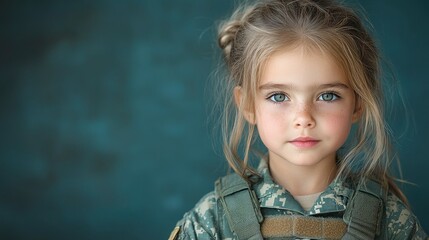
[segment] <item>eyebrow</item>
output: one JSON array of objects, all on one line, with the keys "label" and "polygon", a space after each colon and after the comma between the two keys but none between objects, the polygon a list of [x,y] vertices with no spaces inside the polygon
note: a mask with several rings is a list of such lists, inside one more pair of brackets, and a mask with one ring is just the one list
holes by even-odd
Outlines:
[{"label": "eyebrow", "polygon": [[[266,90],[279,89],[283,89],[288,90],[295,89],[294,85],[284,84],[270,83],[269,83],[259,86],[259,90]],[[339,83],[328,83],[326,84],[322,84],[318,86],[316,86],[316,89],[335,88],[348,89],[349,89],[349,86],[345,85],[347,84]]]}]

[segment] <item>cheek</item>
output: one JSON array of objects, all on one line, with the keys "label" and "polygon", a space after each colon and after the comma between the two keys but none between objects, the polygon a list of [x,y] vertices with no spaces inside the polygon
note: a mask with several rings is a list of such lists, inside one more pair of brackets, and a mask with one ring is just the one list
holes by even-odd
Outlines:
[{"label": "cheek", "polygon": [[259,135],[262,141],[267,145],[270,141],[274,141],[277,137],[282,135],[286,131],[287,121],[285,118],[284,114],[280,111],[271,106],[267,107],[261,108],[256,111],[256,123]]},{"label": "cheek", "polygon": [[323,124],[327,132],[329,132],[333,134],[330,136],[334,136],[337,137],[339,141],[345,141],[351,129],[352,123],[352,115],[346,111],[340,111],[336,112],[332,112],[328,114],[325,114],[323,118],[324,119]]}]

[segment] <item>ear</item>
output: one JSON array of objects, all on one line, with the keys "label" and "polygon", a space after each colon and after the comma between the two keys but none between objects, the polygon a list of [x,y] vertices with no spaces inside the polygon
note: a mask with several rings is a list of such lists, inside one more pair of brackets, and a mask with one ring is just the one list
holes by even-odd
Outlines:
[{"label": "ear", "polygon": [[355,109],[354,110],[352,117],[352,122],[355,123],[361,118],[363,111],[363,105],[361,99],[358,97],[356,97]]},{"label": "ear", "polygon": [[234,97],[235,103],[241,115],[242,113],[244,117],[248,122],[248,123],[253,125],[256,124],[254,112],[250,109],[246,108],[245,104],[243,103],[242,92],[242,88],[239,86],[238,86],[234,88]]}]

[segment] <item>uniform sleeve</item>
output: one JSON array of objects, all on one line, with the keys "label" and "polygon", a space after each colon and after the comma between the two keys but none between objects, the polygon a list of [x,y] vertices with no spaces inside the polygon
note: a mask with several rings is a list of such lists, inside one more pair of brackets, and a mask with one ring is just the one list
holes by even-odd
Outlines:
[{"label": "uniform sleeve", "polygon": [[201,239],[219,239],[217,230],[219,225],[218,220],[216,198],[213,192],[203,197],[196,205],[193,209],[185,214],[183,218],[178,224],[176,228],[179,227],[177,237],[172,239],[188,240]]},{"label": "uniform sleeve", "polygon": [[408,209],[404,203],[393,194],[389,194],[387,199],[386,206],[386,219],[388,234],[388,239],[395,239],[402,240],[406,239],[419,240],[424,240],[428,239],[428,236],[421,227],[415,215]]}]

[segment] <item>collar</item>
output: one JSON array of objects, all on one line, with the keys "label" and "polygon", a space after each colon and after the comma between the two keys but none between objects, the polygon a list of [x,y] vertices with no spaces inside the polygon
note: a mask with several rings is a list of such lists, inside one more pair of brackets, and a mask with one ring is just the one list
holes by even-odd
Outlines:
[{"label": "collar", "polygon": [[308,212],[304,210],[288,191],[273,181],[267,164],[265,160],[262,159],[257,170],[262,177],[260,181],[253,186],[255,192],[259,200],[261,208],[267,208],[287,210],[298,213],[302,215],[314,215],[327,213],[340,212],[345,210],[349,199],[353,195],[354,191],[347,182],[341,181],[337,179],[332,182],[320,195],[312,207]]}]

